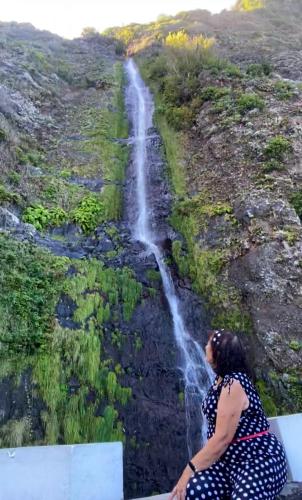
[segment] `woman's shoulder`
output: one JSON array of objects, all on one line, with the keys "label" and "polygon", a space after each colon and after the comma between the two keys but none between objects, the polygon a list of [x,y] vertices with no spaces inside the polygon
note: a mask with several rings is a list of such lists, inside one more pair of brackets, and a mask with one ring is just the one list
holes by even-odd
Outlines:
[{"label": "woman's shoulder", "polygon": [[221,385],[224,387],[232,385],[235,381],[238,382],[245,387],[246,386],[251,386],[252,382],[247,373],[243,372],[237,372],[232,372],[223,376],[221,381]]}]

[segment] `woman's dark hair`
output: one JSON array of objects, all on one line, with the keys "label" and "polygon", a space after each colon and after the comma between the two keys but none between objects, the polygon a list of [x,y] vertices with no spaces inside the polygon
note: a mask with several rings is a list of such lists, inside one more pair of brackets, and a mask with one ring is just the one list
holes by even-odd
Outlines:
[{"label": "woman's dark hair", "polygon": [[245,352],[241,342],[238,336],[232,332],[221,329],[219,330],[210,331],[209,334],[210,344],[212,348],[213,358],[213,368],[217,375],[222,377],[233,372],[242,372],[251,377],[252,375],[251,370],[246,360]]}]

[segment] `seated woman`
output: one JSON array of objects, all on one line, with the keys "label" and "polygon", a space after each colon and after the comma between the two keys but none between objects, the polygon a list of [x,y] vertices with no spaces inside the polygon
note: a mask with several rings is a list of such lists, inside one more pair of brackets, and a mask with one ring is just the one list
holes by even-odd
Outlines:
[{"label": "seated woman", "polygon": [[222,330],[211,332],[206,348],[206,358],[215,371],[217,376],[201,406],[208,421],[208,439],[205,445],[189,462],[169,497],[169,500],[199,500],[203,499],[220,500],[256,500],[265,499],[274,500],[286,482],[287,471],[285,454],[282,446],[274,434],[269,432],[269,424],[263,410],[259,396],[249,377],[249,372],[240,340],[235,334]]}]

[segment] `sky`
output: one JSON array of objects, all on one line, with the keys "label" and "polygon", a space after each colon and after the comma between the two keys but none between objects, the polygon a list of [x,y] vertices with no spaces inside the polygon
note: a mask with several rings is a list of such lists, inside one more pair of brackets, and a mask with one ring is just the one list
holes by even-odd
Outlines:
[{"label": "sky", "polygon": [[94,27],[100,32],[108,27],[125,25],[134,22],[143,23],[155,20],[160,14],[173,15],[183,10],[204,9],[216,12],[229,8],[234,4],[236,0],[3,0],[0,11],[0,21],[8,22],[10,21],[29,22],[37,28],[48,30],[66,38],[73,38],[80,35],[84,27]]}]

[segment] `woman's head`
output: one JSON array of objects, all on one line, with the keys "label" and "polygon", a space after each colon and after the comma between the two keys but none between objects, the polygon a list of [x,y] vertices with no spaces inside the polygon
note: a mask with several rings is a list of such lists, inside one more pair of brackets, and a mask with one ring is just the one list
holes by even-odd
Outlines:
[{"label": "woman's head", "polygon": [[222,330],[214,330],[209,332],[209,339],[206,348],[206,356],[207,360],[211,365],[216,374],[222,377],[233,372],[239,371],[250,374],[250,370],[246,361],[246,358],[244,350],[240,340],[238,336],[232,332],[221,329]]}]

